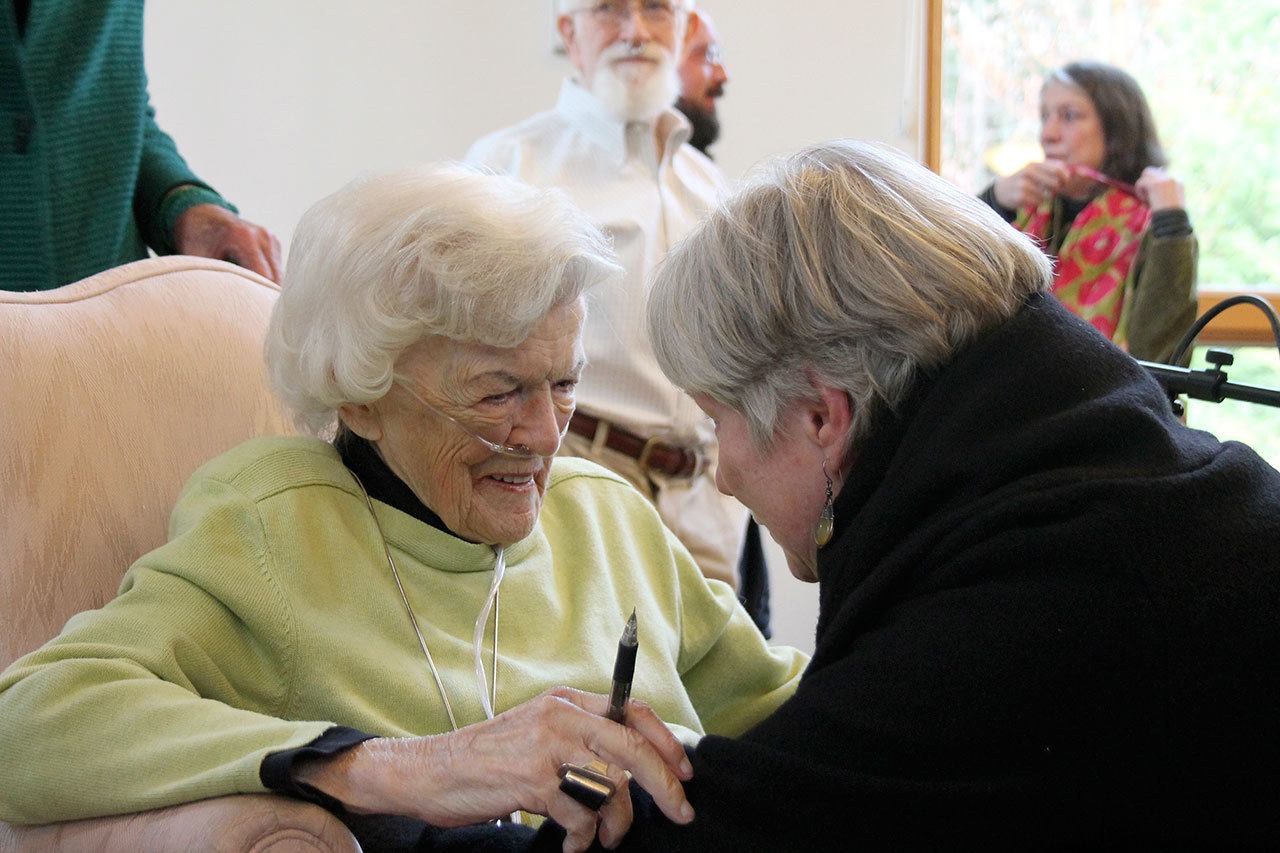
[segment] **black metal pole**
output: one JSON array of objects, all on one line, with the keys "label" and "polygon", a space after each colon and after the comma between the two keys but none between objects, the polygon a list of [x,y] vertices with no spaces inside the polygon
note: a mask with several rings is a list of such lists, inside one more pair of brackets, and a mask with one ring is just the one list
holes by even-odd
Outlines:
[{"label": "black metal pole", "polygon": [[1152,375],[1171,395],[1184,394],[1192,398],[1217,403],[1230,399],[1280,408],[1280,390],[1226,381],[1228,374],[1218,369],[1195,370],[1182,367],[1138,360],[1138,363]]}]

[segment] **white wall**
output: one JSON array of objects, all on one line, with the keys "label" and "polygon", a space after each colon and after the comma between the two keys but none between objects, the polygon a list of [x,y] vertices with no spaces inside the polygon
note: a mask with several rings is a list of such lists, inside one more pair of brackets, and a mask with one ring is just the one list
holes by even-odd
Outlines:
[{"label": "white wall", "polygon": [[[552,0],[155,0],[146,5],[146,47],[151,96],[161,125],[172,134],[195,170],[240,207],[245,217],[271,227],[287,243],[295,222],[309,204],[362,172],[425,160],[461,157],[475,137],[552,105],[568,61],[552,53]],[[918,155],[919,0],[701,0],[700,6],[713,14],[723,38],[731,81],[721,107],[724,136],[713,152],[727,173],[735,178],[766,155],[824,139],[847,136],[882,140]],[[811,648],[816,590],[792,580],[776,558],[773,579],[776,640]]]}]

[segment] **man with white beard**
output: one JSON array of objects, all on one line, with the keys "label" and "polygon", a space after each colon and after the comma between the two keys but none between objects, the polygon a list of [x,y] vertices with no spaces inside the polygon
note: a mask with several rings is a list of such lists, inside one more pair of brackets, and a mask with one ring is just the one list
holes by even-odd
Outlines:
[{"label": "man with white beard", "polygon": [[719,493],[714,483],[714,429],[691,400],[671,385],[659,369],[644,331],[648,274],[675,243],[691,230],[714,201],[724,179],[709,159],[686,144],[691,132],[687,120],[671,107],[679,92],[677,68],[693,0],[560,0],[558,29],[576,73],[563,83],[556,107],[477,141],[467,158],[538,186],[562,188],[611,237],[626,277],[593,293],[583,341],[590,364],[578,388],[578,407],[561,451],[598,461],[630,481],[653,501],[661,517],[690,551],[705,575],[734,585],[747,512],[738,502]]}]

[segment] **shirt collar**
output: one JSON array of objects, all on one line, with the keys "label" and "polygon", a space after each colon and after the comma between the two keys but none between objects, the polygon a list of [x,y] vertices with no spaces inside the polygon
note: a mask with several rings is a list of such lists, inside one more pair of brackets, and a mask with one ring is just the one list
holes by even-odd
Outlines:
[{"label": "shirt collar", "polygon": [[[608,113],[598,99],[574,77],[564,79],[555,110],[570,124],[585,134],[590,140],[603,149],[620,165],[630,156],[637,156],[641,152],[628,149],[628,141],[648,137],[657,138],[652,134],[636,134],[634,128],[641,123],[624,123]],[[664,141],[662,160],[669,163],[679,149],[691,136],[691,126],[685,117],[669,106],[656,118],[658,133]]]}]

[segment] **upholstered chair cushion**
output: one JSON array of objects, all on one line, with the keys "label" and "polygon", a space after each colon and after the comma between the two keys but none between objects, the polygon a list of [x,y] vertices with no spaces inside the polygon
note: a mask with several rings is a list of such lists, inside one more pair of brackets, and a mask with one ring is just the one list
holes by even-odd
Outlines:
[{"label": "upholstered chair cushion", "polygon": [[359,853],[361,847],[344,825],[330,813],[314,805],[275,796],[245,795],[216,798],[185,805],[134,814],[29,827],[12,827],[0,822],[0,852],[39,853],[46,850],[61,853],[100,853],[104,851],[146,851],[152,853],[207,851],[211,853]]},{"label": "upholstered chair cushion", "polygon": [[0,293],[0,526],[0,668],[54,636],[72,613],[99,606],[114,596],[123,573],[136,558],[166,541],[168,515],[185,481],[199,465],[252,436],[287,432],[287,421],[267,387],[262,355],[264,334],[278,289],[272,282],[221,261],[167,256],[133,263],[48,292]]},{"label": "upholstered chair cushion", "polygon": [[[0,293],[0,609],[0,668],[56,635],[70,615],[113,598],[125,569],[138,557],[166,541],[169,513],[186,479],[203,462],[253,436],[289,432],[287,421],[267,387],[262,356],[264,333],[279,289],[267,280],[227,263],[186,257],[143,260],[46,293]],[[341,821],[317,806],[277,796],[227,796],[149,812],[30,827],[0,825],[0,851],[327,851],[353,853],[360,847]]]}]

